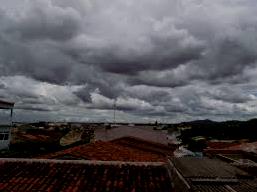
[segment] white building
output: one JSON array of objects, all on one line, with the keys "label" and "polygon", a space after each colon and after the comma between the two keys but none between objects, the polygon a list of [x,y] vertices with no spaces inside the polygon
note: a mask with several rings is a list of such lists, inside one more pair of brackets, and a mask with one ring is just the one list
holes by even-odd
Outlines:
[{"label": "white building", "polygon": [[3,149],[5,149],[9,147],[11,139],[11,132],[12,122],[12,118],[14,103],[3,101],[0,100],[0,150]]}]

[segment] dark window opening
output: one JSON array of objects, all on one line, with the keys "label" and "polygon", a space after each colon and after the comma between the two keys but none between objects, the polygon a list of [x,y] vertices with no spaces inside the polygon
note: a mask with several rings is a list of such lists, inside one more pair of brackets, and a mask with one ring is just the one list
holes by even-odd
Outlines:
[{"label": "dark window opening", "polygon": [[5,134],[4,140],[8,140],[9,138],[9,134]]},{"label": "dark window opening", "polygon": [[0,133],[0,140],[8,140],[9,138],[9,134],[7,133]]}]

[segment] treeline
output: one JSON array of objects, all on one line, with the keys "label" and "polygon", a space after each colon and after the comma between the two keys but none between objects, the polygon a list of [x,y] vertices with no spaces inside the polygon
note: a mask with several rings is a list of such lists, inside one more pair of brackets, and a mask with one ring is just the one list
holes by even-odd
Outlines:
[{"label": "treeline", "polygon": [[202,120],[190,122],[182,123],[174,125],[172,126],[176,129],[180,129],[181,131],[181,135],[180,137],[182,141],[185,141],[193,137],[200,136],[206,137],[208,139],[227,139],[234,140],[243,139],[248,139],[251,141],[256,141],[257,139],[257,119],[250,119],[252,120],[244,121],[233,121],[217,122],[209,120]]}]

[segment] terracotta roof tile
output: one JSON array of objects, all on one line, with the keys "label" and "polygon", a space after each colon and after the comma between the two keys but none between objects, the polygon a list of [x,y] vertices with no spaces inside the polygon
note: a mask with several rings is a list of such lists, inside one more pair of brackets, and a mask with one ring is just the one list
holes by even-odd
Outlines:
[{"label": "terracotta roof tile", "polygon": [[244,151],[257,153],[257,142],[253,142],[251,143],[245,143],[238,145],[232,146],[225,149],[236,150],[242,150]]},{"label": "terracotta roof tile", "polygon": [[162,143],[168,145],[167,133],[166,132],[158,131],[153,130],[153,127],[148,126],[150,127],[144,126],[143,127],[137,126],[132,127],[128,126],[122,125],[115,128],[107,129],[105,129],[101,128],[95,129],[95,138],[96,140],[109,141],[111,140],[129,136],[135,137],[148,140],[150,141],[154,141],[158,143]]},{"label": "terracotta roof tile", "polygon": [[96,141],[95,143],[86,144],[74,147],[61,151],[54,153],[44,155],[37,158],[56,159],[85,159],[92,160],[115,161],[149,161],[151,162],[166,161],[168,155],[172,155],[173,150],[167,146],[162,144],[147,141],[140,139],[129,137],[122,138],[107,142],[100,141]]},{"label": "terracotta roof tile", "polygon": [[172,156],[175,149],[176,148],[163,144],[159,143],[133,137],[124,137],[110,141],[113,143],[118,144],[124,146],[128,146],[133,148],[140,149],[145,151],[149,151],[155,153],[159,153],[165,155]]},{"label": "terracotta roof tile", "polygon": [[207,141],[207,144],[208,148],[213,149],[220,149],[230,147],[237,145],[239,144],[236,142],[232,142],[216,141]]},{"label": "terracotta roof tile", "polygon": [[12,160],[8,159],[6,160],[0,159],[0,191],[11,191],[13,192],[20,191],[24,192],[29,191],[45,191],[50,192],[55,191],[62,192],[66,191],[68,192],[75,191],[73,192],[86,191],[126,191],[130,192],[135,191],[145,191],[154,192],[159,191],[166,192],[171,191],[171,182],[166,167],[159,163],[154,164],[123,163],[84,161],[75,161],[39,160]]}]

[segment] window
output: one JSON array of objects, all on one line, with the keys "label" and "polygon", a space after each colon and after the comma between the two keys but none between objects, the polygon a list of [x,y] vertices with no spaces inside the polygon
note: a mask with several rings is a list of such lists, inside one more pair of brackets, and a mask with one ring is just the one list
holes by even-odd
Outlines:
[{"label": "window", "polygon": [[4,136],[4,140],[8,140],[9,138],[9,134],[5,134]]},{"label": "window", "polygon": [[9,133],[7,132],[4,132],[0,133],[0,141],[3,140],[8,140],[9,138]]},{"label": "window", "polygon": [[11,124],[11,120],[10,111],[8,110],[0,110],[0,125],[10,125]]}]

